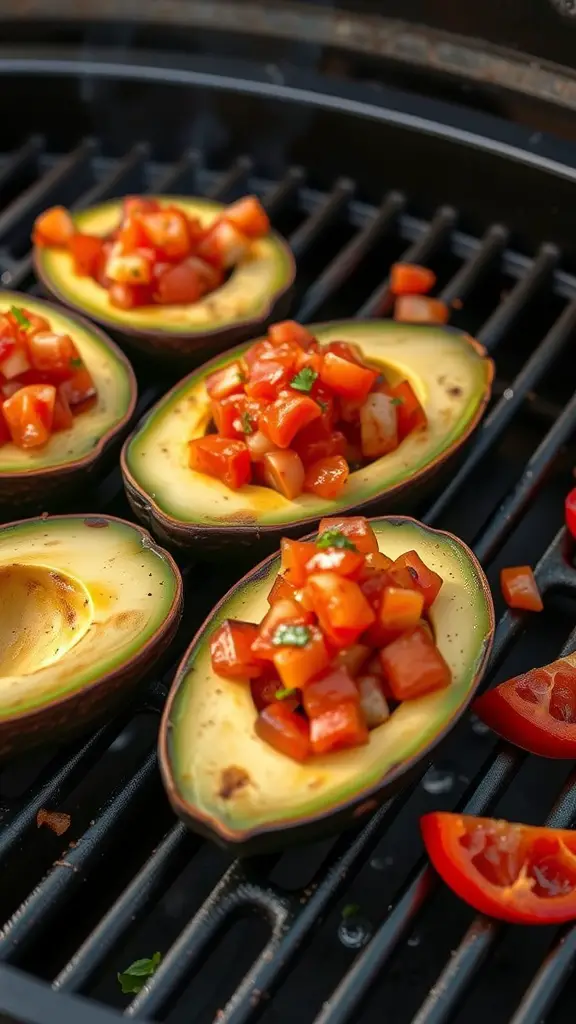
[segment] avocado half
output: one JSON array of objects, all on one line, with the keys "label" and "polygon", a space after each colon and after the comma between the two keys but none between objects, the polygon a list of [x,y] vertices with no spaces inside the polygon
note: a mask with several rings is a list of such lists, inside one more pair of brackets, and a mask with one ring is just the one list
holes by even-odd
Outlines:
[{"label": "avocado half", "polygon": [[67,515],[23,520],[0,527],[0,757],[76,731],[126,695],[158,660],[176,633],[182,611],[182,582],[176,563],[139,527],[116,518]]},{"label": "avocado half", "polygon": [[430,612],[438,647],[452,670],[453,681],[449,688],[399,705],[388,721],[371,732],[368,745],[311,759],[302,765],[282,755],[258,738],[254,729],[256,714],[248,684],[223,679],[212,672],[209,643],[213,631],[226,617],[259,623],[268,609],[267,596],[280,566],[280,555],[271,556],[246,575],[222,599],[195,636],[178,669],[162,719],[159,742],[161,772],[172,807],[190,828],[248,855],[281,848],[291,842],[309,840],[356,823],[401,787],[461,715],[474,693],[490,653],[494,628],[494,610],[489,586],[477,559],[462,541],[450,534],[429,528],[407,517],[370,519],[381,550],[393,559],[414,548],[430,568],[442,575],[444,584]]},{"label": "avocado half", "polygon": [[127,496],[135,513],[164,542],[183,548],[224,549],[228,552],[259,542],[265,551],[277,546],[281,535],[296,536],[311,528],[321,518],[353,509],[363,513],[399,508],[398,499],[430,477],[463,444],[478,422],[489,398],[494,369],[483,348],[466,334],[449,328],[399,324],[390,320],[348,321],[310,325],[308,329],[324,344],[340,339],[356,343],[367,361],[380,366],[392,382],[408,378],[426,412],[429,427],[406,438],[395,451],[351,474],[340,498],[332,502],[306,493],[292,502],[270,488],[248,485],[235,492],[217,480],[189,469],[187,441],[204,434],[210,422],[210,405],[204,381],[211,372],[235,359],[248,348],[247,343],[214,359],[189,375],[159,401],[124,445],[121,462]]},{"label": "avocado half", "polygon": [[[272,319],[283,316],[289,305],[289,293],[295,277],[295,262],[288,244],[276,233],[271,234],[252,243],[250,252],[233,270],[226,283],[194,304],[165,306],[153,305],[131,310],[120,310],[110,303],[107,291],[90,278],[75,275],[71,253],[53,248],[34,247],[35,270],[47,290],[58,300],[95,320],[144,352],[170,358],[189,366],[248,337]],[[122,200],[118,199],[72,214],[78,231],[100,236],[107,235],[117,227],[121,218]],[[222,204],[204,198],[154,195],[149,197],[165,204],[175,204],[190,216],[199,218],[203,226],[209,226],[226,207]]]},{"label": "avocado half", "polygon": [[15,508],[20,504],[36,504],[42,506],[55,496],[62,497],[78,485],[85,486],[89,477],[99,469],[102,460],[121,439],[133,415],[137,398],[137,384],[133,370],[125,355],[105,334],[82,318],[70,314],[62,308],[27,295],[0,290],[0,314],[9,311],[12,306],[22,307],[47,318],[55,332],[69,334],[93,377],[98,396],[91,408],[75,417],[72,427],[54,434],[43,448],[24,450],[11,443],[0,446],[0,508]]}]

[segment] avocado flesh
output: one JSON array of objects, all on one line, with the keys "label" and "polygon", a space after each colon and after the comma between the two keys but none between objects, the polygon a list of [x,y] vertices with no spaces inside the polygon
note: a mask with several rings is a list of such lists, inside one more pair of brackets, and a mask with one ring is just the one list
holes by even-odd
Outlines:
[{"label": "avocado flesh", "polygon": [[178,590],[178,581],[170,560],[161,554],[138,528],[116,520],[67,516],[23,521],[0,528],[0,723],[32,711],[38,711],[88,688],[107,674],[127,665],[160,630],[170,613]]},{"label": "avocado flesh", "polygon": [[54,467],[78,460],[90,454],[108,432],[125,417],[133,397],[133,379],[126,364],[104,341],[100,334],[70,318],[64,311],[28,296],[2,291],[0,295],[0,313],[7,312],[12,306],[23,307],[38,315],[46,317],[55,332],[70,335],[91,374],[97,391],[97,398],[91,408],[75,417],[72,427],[54,434],[43,448],[22,449],[11,443],[0,446],[0,474],[25,473]]},{"label": "avocado flesh", "polygon": [[[225,283],[196,303],[183,305],[157,305],[122,311],[110,303],[107,291],[90,278],[77,276],[71,255],[63,250],[44,248],[35,250],[39,268],[48,285],[58,297],[94,318],[145,332],[163,332],[173,334],[200,334],[265,315],[276,293],[288,284],[293,272],[293,261],[286,244],[274,233],[254,241],[246,258],[237,265]],[[117,227],[121,218],[122,204],[118,199],[74,214],[73,219],[79,231],[100,236],[106,236]],[[219,203],[205,199],[176,196],[154,196],[164,205],[176,205],[192,217],[197,217],[204,227],[210,225],[225,207]]]},{"label": "avocado flesh", "polygon": [[211,418],[204,378],[237,357],[250,346],[239,346],[192,373],[160,401],[125,447],[125,464],[136,486],[152,499],[159,513],[179,523],[226,527],[248,525],[275,526],[332,514],[340,508],[350,508],[376,497],[427,469],[464,436],[488,397],[493,365],[464,334],[445,328],[403,325],[390,321],[349,321],[309,326],[322,344],[344,339],[359,346],[366,361],[379,365],[391,380],[409,379],[428,416],[428,428],[409,435],[395,451],[352,473],[340,497],[332,502],[307,493],[291,501],[270,488],[248,485],[235,492],[217,480],[191,470],[188,464],[188,440],[204,434]]},{"label": "avocado flesh", "polygon": [[254,728],[256,713],[248,683],[230,681],[213,674],[208,643],[215,628],[226,618],[260,622],[268,609],[267,596],[281,563],[278,556],[264,563],[233,588],[197,636],[179,672],[162,726],[163,772],[176,807],[192,825],[199,820],[223,840],[240,841],[250,834],[329,815],[348,803],[364,799],[392,769],[421,754],[447,726],[469,698],[490,648],[493,626],[493,609],[486,581],[467,548],[454,537],[425,527],[408,518],[370,520],[381,550],[393,558],[414,548],[430,568],[441,574],[444,584],[430,612],[438,646],[452,671],[453,681],[449,688],[398,706],[388,721],[371,732],[368,745],[316,758],[300,764],[284,756],[258,738]]}]

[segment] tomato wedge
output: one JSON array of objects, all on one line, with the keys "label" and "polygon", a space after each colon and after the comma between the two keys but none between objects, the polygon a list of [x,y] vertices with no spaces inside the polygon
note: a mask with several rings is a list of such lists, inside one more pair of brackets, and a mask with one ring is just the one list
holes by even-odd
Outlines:
[{"label": "tomato wedge", "polygon": [[511,923],[532,925],[559,924],[576,918],[576,832],[442,812],[435,812],[421,818],[421,828],[426,849],[433,865],[446,884],[466,902],[480,912]]},{"label": "tomato wedge", "polygon": [[571,759],[576,757],[576,654],[571,654],[542,667],[536,668],[504,682],[481,696],[474,704],[474,710],[482,720],[505,739],[530,752],[545,757],[560,759],[564,758]]}]

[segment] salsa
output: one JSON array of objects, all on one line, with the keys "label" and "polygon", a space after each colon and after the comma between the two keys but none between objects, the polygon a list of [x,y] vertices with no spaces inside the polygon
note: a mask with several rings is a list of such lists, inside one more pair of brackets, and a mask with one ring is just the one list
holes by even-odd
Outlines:
[{"label": "salsa", "polygon": [[421,560],[416,550],[408,551],[394,560],[379,551],[375,534],[364,517],[322,519],[316,541],[282,540],[282,566],[268,597],[270,609],[260,624],[226,619],[213,634],[209,645],[214,673],[250,686],[255,709],[257,735],[278,751],[298,761],[368,742],[369,731],[385,723],[398,704],[450,686],[451,672],[435,642],[428,615],[444,581]]},{"label": "salsa", "polygon": [[91,278],[107,291],[111,305],[124,310],[150,305],[191,304],[222,285],[235,265],[247,255],[254,240],[267,235],[271,227],[268,217],[256,196],[247,196],[230,205],[207,227],[203,227],[199,219],[189,216],[175,204],[161,203],[155,199],[135,196],[124,198],[121,222],[116,230],[106,237],[90,235],[77,231],[71,214],[64,207],[52,207],[36,219],[33,234],[34,244],[41,247],[56,247],[70,251],[76,275]]},{"label": "salsa", "polygon": [[0,313],[0,446],[11,442],[23,449],[36,448],[46,444],[53,433],[67,429],[73,425],[74,417],[84,411],[97,396],[93,379],[70,336],[55,332],[46,318],[14,305],[9,312]]},{"label": "salsa", "polygon": [[366,363],[358,346],[338,340],[322,347],[308,330],[292,320],[271,325],[266,338],[253,344],[243,355],[205,378],[214,432],[189,441],[189,465],[194,470],[218,478],[233,490],[250,483],[269,486],[291,501],[304,492],[330,500],[339,497],[351,472],[395,450],[408,435],[427,426],[426,415],[408,379],[391,383],[379,369]]}]

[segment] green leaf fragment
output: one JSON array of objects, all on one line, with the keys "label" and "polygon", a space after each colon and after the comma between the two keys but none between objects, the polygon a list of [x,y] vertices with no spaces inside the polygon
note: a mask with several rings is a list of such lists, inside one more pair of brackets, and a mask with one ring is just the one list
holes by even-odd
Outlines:
[{"label": "green leaf fragment", "polygon": [[242,429],[243,433],[248,435],[253,433],[253,427],[250,420],[249,414],[246,411],[241,414],[241,421]]},{"label": "green leaf fragment", "polygon": [[20,326],[25,329],[29,328],[31,326],[31,322],[26,316],[21,309],[13,305],[10,310]]},{"label": "green leaf fragment", "polygon": [[280,701],[288,698],[295,694],[296,691],[292,688],[281,688],[275,692],[275,698]]},{"label": "green leaf fragment", "polygon": [[124,972],[118,973],[117,977],[123,994],[135,994],[141,991],[145,984],[147,979],[155,973],[162,959],[162,954],[157,952],[150,958],[146,958],[140,959],[131,964]]},{"label": "green leaf fragment", "polygon": [[272,642],[274,646],[285,646],[304,647],[310,641],[311,635],[310,630],[307,626],[303,625],[285,623],[278,626],[272,638]]},{"label": "green leaf fragment", "polygon": [[311,389],[318,376],[318,373],[310,367],[304,367],[297,373],[291,381],[290,385],[293,389],[308,393]]},{"label": "green leaf fragment", "polygon": [[331,547],[350,550],[355,552],[358,550],[356,546],[343,532],[336,529],[329,529],[320,534],[316,542],[316,547],[323,549]]}]

